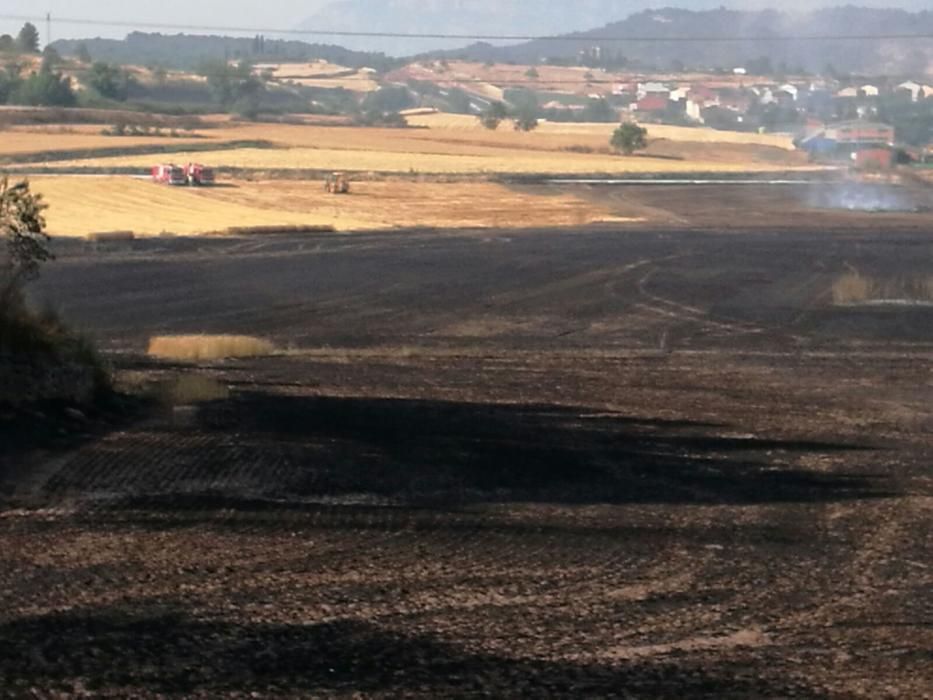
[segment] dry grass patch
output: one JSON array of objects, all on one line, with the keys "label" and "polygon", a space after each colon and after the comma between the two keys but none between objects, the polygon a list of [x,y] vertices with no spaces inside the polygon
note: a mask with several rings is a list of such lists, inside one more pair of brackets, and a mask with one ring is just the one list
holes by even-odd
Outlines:
[{"label": "dry grass patch", "polygon": [[269,355],[275,352],[275,347],[271,342],[257,337],[232,335],[175,335],[171,336],[158,336],[151,338],[148,349],[148,354],[156,358],[184,361],[199,361],[232,358],[242,358]]},{"label": "dry grass patch", "polygon": [[837,305],[879,304],[933,304],[933,276],[914,278],[901,277],[894,279],[883,280],[863,275],[857,272],[851,272],[840,276],[834,283],[832,287],[833,302]]}]

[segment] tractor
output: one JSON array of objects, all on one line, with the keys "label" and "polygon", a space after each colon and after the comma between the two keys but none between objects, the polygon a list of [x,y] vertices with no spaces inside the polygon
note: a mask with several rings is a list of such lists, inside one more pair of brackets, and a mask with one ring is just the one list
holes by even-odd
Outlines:
[{"label": "tractor", "polygon": [[336,172],[327,176],[325,182],[325,191],[331,194],[348,194],[350,191],[350,183],[346,174],[341,172]]}]

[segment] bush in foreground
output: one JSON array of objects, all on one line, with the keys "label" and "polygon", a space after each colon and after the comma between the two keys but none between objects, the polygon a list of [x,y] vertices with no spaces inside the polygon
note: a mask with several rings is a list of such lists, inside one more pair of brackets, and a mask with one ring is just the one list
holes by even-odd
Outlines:
[{"label": "bush in foreground", "polygon": [[0,182],[0,404],[16,406],[42,401],[58,400],[76,404],[87,404],[95,402],[108,392],[110,384],[108,375],[101,360],[89,342],[66,327],[53,312],[36,313],[26,302],[24,287],[38,276],[41,265],[51,258],[42,213],[45,207],[40,196],[32,193],[27,182],[12,184],[4,177]]}]

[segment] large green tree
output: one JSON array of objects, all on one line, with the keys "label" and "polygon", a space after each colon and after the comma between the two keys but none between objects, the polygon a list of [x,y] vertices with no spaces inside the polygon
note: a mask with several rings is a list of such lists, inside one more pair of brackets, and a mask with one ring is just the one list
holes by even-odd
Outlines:
[{"label": "large green tree", "polygon": [[128,72],[119,67],[102,62],[96,62],[92,66],[87,78],[88,85],[103,97],[120,101],[126,101],[131,83],[131,78]]},{"label": "large green tree", "polygon": [[504,103],[497,101],[490,103],[490,105],[479,116],[480,121],[484,127],[490,130],[496,130],[503,120],[508,117],[508,111]]},{"label": "large green tree", "polygon": [[70,79],[54,71],[47,66],[43,66],[39,71],[32,74],[19,84],[9,100],[11,103],[34,106],[49,106],[70,107],[76,105],[76,96],[72,88]]},{"label": "large green tree", "polygon": [[647,146],[647,130],[639,125],[627,122],[619,126],[615,131],[611,139],[610,144],[615,150],[620,151],[627,155],[631,155],[637,150],[644,150]]},{"label": "large green tree", "polygon": [[404,86],[388,86],[367,94],[363,101],[362,106],[363,111],[377,110],[384,113],[399,112],[414,106],[415,102],[409,89]]},{"label": "large green tree", "polygon": [[222,61],[209,61],[201,65],[200,72],[207,80],[208,87],[214,100],[225,109],[248,118],[255,118],[258,114],[265,91],[265,86],[261,78],[253,74],[252,65],[244,60],[235,65]]},{"label": "large green tree", "polygon": [[39,34],[37,28],[32,24],[28,22],[21,28],[16,40],[16,46],[19,51],[26,53],[38,53],[39,49]]},{"label": "large green tree", "polygon": [[526,106],[517,111],[514,118],[514,126],[516,131],[530,132],[536,129],[539,123],[537,110],[533,108]]},{"label": "large green tree", "polygon": [[0,104],[6,104],[12,100],[22,82],[19,66],[15,65],[8,65],[0,70]]}]

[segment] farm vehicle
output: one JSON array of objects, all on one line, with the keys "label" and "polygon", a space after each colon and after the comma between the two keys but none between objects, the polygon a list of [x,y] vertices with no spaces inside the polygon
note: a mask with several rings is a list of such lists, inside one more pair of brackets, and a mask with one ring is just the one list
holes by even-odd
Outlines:
[{"label": "farm vehicle", "polygon": [[190,163],[184,167],[171,164],[164,164],[153,167],[151,172],[153,181],[174,186],[200,186],[213,185],[215,181],[214,169],[198,164]]},{"label": "farm vehicle", "polygon": [[325,182],[325,191],[332,194],[348,194],[350,191],[350,184],[349,179],[345,173],[340,172],[336,172],[327,176]]}]

